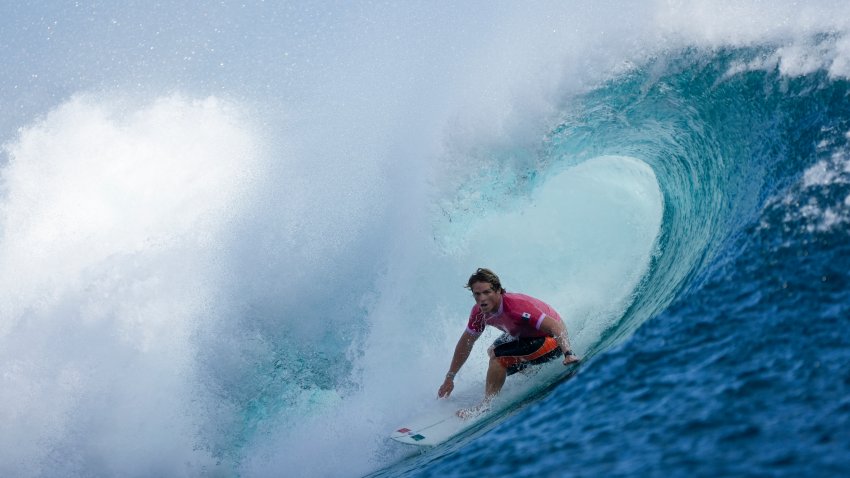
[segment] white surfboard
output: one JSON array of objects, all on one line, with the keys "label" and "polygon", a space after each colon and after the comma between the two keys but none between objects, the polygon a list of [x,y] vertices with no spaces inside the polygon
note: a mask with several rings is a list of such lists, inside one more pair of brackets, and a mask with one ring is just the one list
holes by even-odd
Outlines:
[{"label": "white surfboard", "polygon": [[478,426],[482,426],[498,417],[503,416],[505,412],[564,377],[573,375],[577,370],[576,366],[564,367],[560,360],[554,360],[540,366],[531,368],[528,373],[522,373],[509,377],[503,390],[493,401],[489,410],[473,417],[462,419],[456,413],[459,409],[472,406],[483,397],[477,394],[463,397],[464,394],[456,394],[459,399],[437,400],[427,405],[425,410],[420,415],[410,419],[397,428],[389,437],[394,440],[405,444],[430,447],[439,445]]},{"label": "white surfboard", "polygon": [[487,416],[492,410],[470,418],[462,419],[455,414],[459,408],[457,402],[447,401],[430,410],[423,415],[413,418],[401,426],[392,433],[390,438],[402,443],[420,446],[434,446],[444,443],[453,437],[474,426]]}]

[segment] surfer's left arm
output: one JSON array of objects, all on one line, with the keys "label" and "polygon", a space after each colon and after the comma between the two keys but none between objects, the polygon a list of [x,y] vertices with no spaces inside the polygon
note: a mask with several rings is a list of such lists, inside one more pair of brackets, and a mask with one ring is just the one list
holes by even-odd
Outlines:
[{"label": "surfer's left arm", "polygon": [[566,327],[563,322],[546,315],[540,325],[540,330],[555,338],[561,350],[564,354],[564,365],[568,365],[577,362],[581,359],[572,351]]}]

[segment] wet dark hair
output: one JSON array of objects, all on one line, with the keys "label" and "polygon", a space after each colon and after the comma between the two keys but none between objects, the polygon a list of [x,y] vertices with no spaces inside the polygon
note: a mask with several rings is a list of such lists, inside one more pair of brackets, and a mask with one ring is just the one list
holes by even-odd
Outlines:
[{"label": "wet dark hair", "polygon": [[486,268],[478,268],[475,273],[471,275],[465,287],[471,290],[474,283],[481,282],[489,283],[496,292],[505,293],[505,289],[501,285],[499,277],[492,271]]}]

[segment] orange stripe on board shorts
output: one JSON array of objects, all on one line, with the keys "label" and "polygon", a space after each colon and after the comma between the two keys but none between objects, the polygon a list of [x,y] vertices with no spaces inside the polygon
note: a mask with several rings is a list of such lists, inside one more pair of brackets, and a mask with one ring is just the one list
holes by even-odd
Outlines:
[{"label": "orange stripe on board shorts", "polygon": [[514,339],[504,334],[493,343],[493,353],[507,370],[509,376],[529,366],[547,362],[561,355],[559,347],[554,337],[538,337]]}]

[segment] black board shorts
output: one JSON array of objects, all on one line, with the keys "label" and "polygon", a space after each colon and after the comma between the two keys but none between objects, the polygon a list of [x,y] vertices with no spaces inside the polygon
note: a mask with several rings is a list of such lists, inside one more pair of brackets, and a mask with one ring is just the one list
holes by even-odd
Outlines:
[{"label": "black board shorts", "polygon": [[515,338],[505,334],[493,341],[492,347],[494,355],[507,370],[507,374],[511,375],[524,369],[529,366],[547,362],[561,355],[561,351],[554,337]]}]

